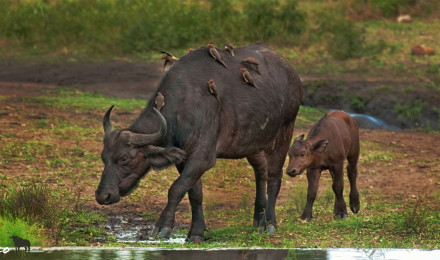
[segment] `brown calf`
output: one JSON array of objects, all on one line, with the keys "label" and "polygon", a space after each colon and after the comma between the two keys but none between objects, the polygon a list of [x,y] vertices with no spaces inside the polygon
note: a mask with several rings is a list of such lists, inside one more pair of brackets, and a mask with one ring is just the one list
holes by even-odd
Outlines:
[{"label": "brown calf", "polygon": [[319,180],[322,170],[329,170],[331,174],[333,182],[332,187],[335,194],[335,201],[334,210],[335,218],[345,218],[347,214],[346,204],[343,197],[343,188],[344,184],[343,175],[344,159],[348,160],[347,170],[351,188],[350,191],[350,208],[353,213],[357,213],[360,209],[359,194],[356,185],[356,180],[358,173],[357,165],[360,151],[358,126],[354,119],[342,111],[334,111],[328,113],[315,124],[309,132],[307,140],[304,140],[304,135],[297,137],[288,152],[289,158],[289,162],[286,172],[289,176],[294,177],[300,174],[306,169],[308,182],[307,202],[304,210],[301,216],[301,220],[310,221],[312,217],[312,208],[317,192]]}]

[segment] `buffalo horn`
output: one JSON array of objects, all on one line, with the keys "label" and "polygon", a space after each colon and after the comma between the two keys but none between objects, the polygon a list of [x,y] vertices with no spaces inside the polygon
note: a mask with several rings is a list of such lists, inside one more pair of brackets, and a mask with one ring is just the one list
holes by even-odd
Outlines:
[{"label": "buffalo horn", "polygon": [[107,111],[105,114],[103,122],[103,124],[105,135],[108,135],[113,129],[110,120],[110,115],[112,110],[114,106],[113,104]]},{"label": "buffalo horn", "polygon": [[160,128],[156,133],[150,134],[143,134],[133,133],[131,137],[131,141],[132,143],[140,146],[144,145],[151,144],[159,139],[165,135],[167,131],[167,124],[165,119],[161,113],[155,108],[153,108],[154,111],[159,118],[160,120]]}]

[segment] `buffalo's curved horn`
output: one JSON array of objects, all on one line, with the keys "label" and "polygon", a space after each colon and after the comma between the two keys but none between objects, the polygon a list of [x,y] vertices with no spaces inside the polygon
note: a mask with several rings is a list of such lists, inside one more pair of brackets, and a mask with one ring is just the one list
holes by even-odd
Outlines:
[{"label": "buffalo's curved horn", "polygon": [[103,124],[105,135],[109,134],[113,129],[110,120],[110,116],[111,112],[114,107],[114,105],[112,105],[107,111],[105,114],[103,122]]},{"label": "buffalo's curved horn", "polygon": [[166,135],[167,129],[167,124],[165,119],[161,113],[155,108],[153,108],[153,110],[159,118],[160,120],[160,128],[156,133],[150,134],[144,134],[132,133],[130,140],[133,144],[140,146],[151,144]]}]

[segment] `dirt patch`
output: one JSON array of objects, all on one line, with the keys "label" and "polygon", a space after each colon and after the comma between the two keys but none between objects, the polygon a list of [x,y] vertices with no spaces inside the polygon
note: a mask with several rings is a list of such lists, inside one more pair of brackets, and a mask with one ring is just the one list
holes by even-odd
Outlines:
[{"label": "dirt patch", "polygon": [[[162,76],[161,65],[158,63],[138,63],[118,62],[97,63],[72,63],[50,64],[43,63],[27,64],[0,64],[0,93],[4,95],[9,92],[20,91],[34,93],[40,91],[44,91],[48,88],[52,88],[53,85],[67,87],[72,87],[87,91],[94,92],[110,96],[126,98],[149,98],[149,96],[156,88]],[[27,84],[29,83],[38,83],[36,84]]]}]

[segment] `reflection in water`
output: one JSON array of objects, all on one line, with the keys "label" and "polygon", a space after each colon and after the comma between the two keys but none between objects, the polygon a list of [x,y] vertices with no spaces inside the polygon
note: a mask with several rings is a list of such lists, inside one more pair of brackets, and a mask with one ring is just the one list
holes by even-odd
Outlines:
[{"label": "reflection in water", "polygon": [[368,260],[397,259],[411,259],[436,260],[440,259],[440,250],[395,249],[353,249],[349,248],[333,249],[228,249],[224,248],[214,249],[179,249],[141,248],[98,248],[74,247],[72,248],[59,248],[40,250],[32,249],[30,253],[19,252],[11,251],[7,254],[0,255],[0,259],[9,259],[56,260],[60,259],[77,260],[95,260],[138,259],[164,260],[168,259],[190,260],[203,260],[201,259],[220,260],[224,259],[229,260],[239,259],[242,260],[294,260],[298,259],[305,260],[330,260],[353,259],[360,260],[364,259]]}]

